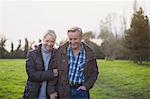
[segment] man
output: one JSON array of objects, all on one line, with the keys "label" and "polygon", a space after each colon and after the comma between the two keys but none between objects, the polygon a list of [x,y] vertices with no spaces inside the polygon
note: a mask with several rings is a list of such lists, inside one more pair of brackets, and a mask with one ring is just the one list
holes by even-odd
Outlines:
[{"label": "man", "polygon": [[[58,95],[58,98],[62,99],[89,99],[89,88],[90,90],[93,86],[97,78],[98,74],[98,69],[96,61],[96,58],[93,52],[87,45],[82,42],[81,43],[82,37],[82,32],[81,28],[77,27],[71,27],[68,31],[67,35],[68,33],[69,42],[65,43],[64,45],[60,46],[56,55],[53,67],[54,69],[58,69],[58,78],[52,81],[49,81],[47,91],[52,99],[54,97]],[[57,95],[56,95],[55,91],[57,91]]]}]

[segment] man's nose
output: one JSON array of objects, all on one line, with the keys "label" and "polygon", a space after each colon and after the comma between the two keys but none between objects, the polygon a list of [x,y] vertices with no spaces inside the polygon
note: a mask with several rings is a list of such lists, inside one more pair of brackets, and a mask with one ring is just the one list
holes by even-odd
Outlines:
[{"label": "man's nose", "polygon": [[74,43],[76,41],[72,40],[71,43]]}]

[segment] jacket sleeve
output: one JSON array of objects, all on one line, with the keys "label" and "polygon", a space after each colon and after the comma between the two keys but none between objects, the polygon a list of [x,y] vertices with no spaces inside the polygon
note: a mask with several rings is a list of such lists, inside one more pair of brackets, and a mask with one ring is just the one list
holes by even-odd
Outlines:
[{"label": "jacket sleeve", "polygon": [[29,52],[27,55],[26,66],[26,71],[30,80],[35,81],[46,81],[50,80],[54,78],[54,74],[53,74],[52,70],[44,71],[36,71],[35,68],[35,62],[33,56],[33,52]]},{"label": "jacket sleeve", "polygon": [[[51,80],[48,81],[47,90],[48,95],[52,94],[52,93],[56,92],[57,83],[58,79],[58,77],[59,76],[55,77]],[[54,62],[52,66],[52,69],[58,69],[57,65],[58,67],[58,60],[59,62],[58,58],[59,56],[59,52],[58,49],[55,55]],[[58,75],[59,75],[59,74],[58,73]]]},{"label": "jacket sleeve", "polygon": [[83,84],[86,88],[88,90],[92,88],[94,84],[97,79],[98,73],[98,68],[97,64],[96,59],[89,61],[91,62],[91,66],[93,66],[89,69],[91,69],[91,71],[90,75],[85,83]]}]

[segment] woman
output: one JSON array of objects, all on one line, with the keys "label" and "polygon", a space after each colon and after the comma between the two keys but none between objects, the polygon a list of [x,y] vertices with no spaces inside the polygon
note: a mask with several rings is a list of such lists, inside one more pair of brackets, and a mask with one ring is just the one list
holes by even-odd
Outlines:
[{"label": "woman", "polygon": [[48,30],[43,37],[43,42],[34,50],[28,52],[27,56],[26,67],[26,71],[28,75],[28,77],[24,93],[23,98],[28,99],[32,98],[41,99],[45,99],[49,98],[49,97],[46,92],[47,85],[47,81],[52,80],[58,75],[58,73],[54,71],[53,71],[51,67],[54,61],[54,57],[56,52],[56,49],[53,48],[56,40],[56,35],[54,31],[52,30]]}]

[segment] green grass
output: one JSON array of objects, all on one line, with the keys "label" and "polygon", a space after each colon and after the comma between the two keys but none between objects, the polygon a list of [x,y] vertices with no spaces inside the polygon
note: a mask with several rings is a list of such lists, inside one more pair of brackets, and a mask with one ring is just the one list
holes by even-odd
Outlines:
[{"label": "green grass", "polygon": [[[128,61],[110,61],[98,60],[99,70],[99,74],[98,79],[93,87],[90,92],[91,99],[150,99],[150,68],[149,63],[147,63],[144,65],[138,65]],[[21,98],[23,94],[25,83],[26,83],[27,75],[25,71],[25,60],[23,59],[15,59],[11,60],[3,59],[5,60],[0,60],[0,99],[21,99]]]},{"label": "green grass", "polygon": [[10,60],[4,59],[6,60],[0,60],[0,99],[21,99],[21,98],[23,94],[24,87],[26,82],[27,76],[25,70],[25,60],[21,59],[16,59]]},{"label": "green grass", "polygon": [[99,76],[94,87],[91,91],[91,98],[94,99],[150,99],[150,66],[148,66],[148,63],[144,65],[138,65],[128,61],[98,61],[99,67]]}]

